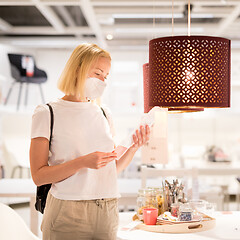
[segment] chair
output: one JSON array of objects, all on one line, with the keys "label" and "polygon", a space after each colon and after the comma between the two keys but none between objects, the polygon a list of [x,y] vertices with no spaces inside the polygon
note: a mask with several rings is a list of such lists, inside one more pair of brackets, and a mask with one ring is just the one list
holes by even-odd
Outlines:
[{"label": "chair", "polygon": [[198,178],[197,177],[198,173],[197,174],[197,169],[185,169],[181,168],[177,169],[169,169],[161,168],[163,169],[155,168],[150,168],[146,166],[142,166],[141,168],[141,172],[142,188],[146,187],[147,185],[147,180],[149,177],[152,178],[161,178],[161,181],[158,182],[161,187],[162,180],[166,179],[170,177],[181,178],[186,178],[184,177],[191,178],[192,184],[194,184],[194,180]]},{"label": "chair", "polygon": [[5,171],[3,165],[0,165],[0,179],[5,177]]},{"label": "chair", "polygon": [[33,234],[27,226],[23,219],[11,208],[8,206],[2,203],[0,203],[0,211],[1,215],[0,220],[0,239],[3,240],[40,240],[38,237]]},{"label": "chair", "polygon": [[11,74],[14,80],[7,94],[7,96],[4,104],[6,105],[9,99],[12,89],[15,84],[16,83],[20,83],[17,106],[18,111],[21,97],[22,87],[23,83],[26,83],[25,101],[25,105],[27,105],[28,91],[28,84],[30,83],[39,85],[40,92],[43,104],[44,103],[45,103],[44,97],[42,89],[41,84],[47,81],[47,76],[46,72],[37,68],[33,56],[28,55],[12,54],[8,54],[8,57],[10,62]]},{"label": "chair", "polygon": [[240,177],[237,177],[236,179],[239,184],[238,187],[238,191],[236,195],[237,210],[238,212],[240,209]]}]

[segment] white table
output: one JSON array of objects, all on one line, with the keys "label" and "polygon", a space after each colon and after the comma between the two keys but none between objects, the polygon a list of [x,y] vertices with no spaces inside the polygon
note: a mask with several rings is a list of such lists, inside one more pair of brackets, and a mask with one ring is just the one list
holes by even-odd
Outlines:
[{"label": "white table", "polygon": [[161,239],[168,240],[223,240],[240,240],[240,211],[235,211],[233,212],[224,212],[228,214],[224,214],[223,212],[217,212],[212,216],[216,218],[216,227],[213,229],[207,231],[195,233],[181,234],[157,233],[149,232],[141,230],[134,229],[129,231],[124,230],[126,231],[120,230],[132,222],[132,217],[134,214],[134,212],[120,213],[120,221],[118,235],[117,233],[118,240],[157,240]]},{"label": "white table", "polygon": [[34,207],[35,201],[36,187],[32,180],[33,179],[0,179],[0,197],[12,197],[16,198],[17,197],[29,197],[30,199],[30,226],[31,230],[34,234],[38,236],[38,213],[35,209],[35,205]]}]

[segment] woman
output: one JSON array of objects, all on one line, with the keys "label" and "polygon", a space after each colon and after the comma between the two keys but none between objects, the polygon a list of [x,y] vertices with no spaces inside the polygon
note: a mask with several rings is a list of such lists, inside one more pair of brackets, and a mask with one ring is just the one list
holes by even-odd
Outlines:
[{"label": "woman", "polygon": [[116,238],[118,223],[118,211],[117,200],[120,196],[117,187],[117,173],[127,167],[138,148],[147,142],[149,138],[149,126],[139,128],[133,136],[133,145],[116,161],[117,156],[111,130],[111,119],[108,111],[102,109],[92,101],[100,97],[106,85],[105,81],[109,73],[111,65],[111,58],[108,52],[93,44],[82,44],[75,49],[70,57],[60,78],[58,88],[65,93],[65,97],[49,104],[53,107],[54,119],[53,136],[49,153],[50,117],[48,106],[42,104],[36,108],[32,121],[30,156],[31,171],[33,180],[37,186],[53,183],[48,195],[41,228],[44,240],[61,240],[98,239],[111,240]]}]

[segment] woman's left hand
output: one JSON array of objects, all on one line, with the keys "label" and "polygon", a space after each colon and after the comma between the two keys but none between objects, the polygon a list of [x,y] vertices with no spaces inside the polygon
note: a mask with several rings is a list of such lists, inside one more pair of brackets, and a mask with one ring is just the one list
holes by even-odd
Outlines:
[{"label": "woman's left hand", "polygon": [[132,148],[137,150],[137,149],[143,145],[144,145],[149,141],[150,133],[150,129],[148,125],[147,124],[144,128],[144,126],[140,126],[140,128],[134,132],[136,133],[132,135],[133,139],[133,143],[131,147]]}]

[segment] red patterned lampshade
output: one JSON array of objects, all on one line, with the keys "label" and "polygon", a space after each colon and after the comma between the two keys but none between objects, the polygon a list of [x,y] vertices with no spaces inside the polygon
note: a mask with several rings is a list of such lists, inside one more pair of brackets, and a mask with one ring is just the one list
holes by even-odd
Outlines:
[{"label": "red patterned lampshade", "polygon": [[[143,82],[144,100],[144,113],[147,113],[153,108],[149,106],[149,95],[150,97],[149,88],[149,63],[145,63],[143,66]],[[168,108],[168,111],[173,113],[188,112],[193,112],[204,111],[204,108],[195,107],[195,108],[188,107],[182,108],[177,107],[173,108]]]},{"label": "red patterned lampshade", "polygon": [[173,37],[166,37],[154,39],[149,42],[149,76],[146,77],[147,68],[145,65],[144,82],[147,78],[147,83],[144,83],[144,111],[148,112],[152,107],[156,106],[165,107],[173,110],[177,108],[185,110],[192,108],[230,107],[230,48],[231,44],[230,40],[224,38],[204,36],[175,36]]}]

